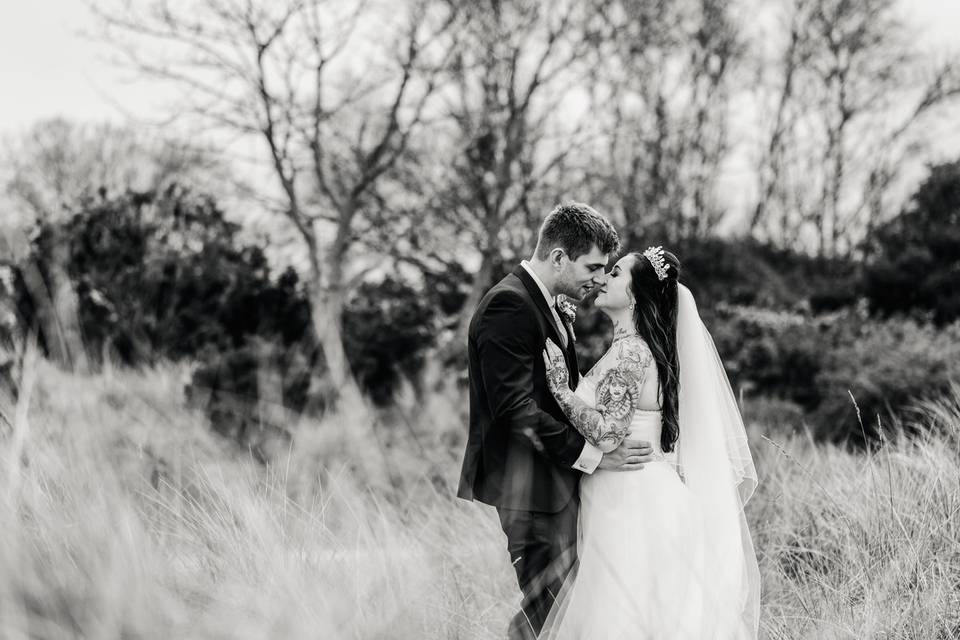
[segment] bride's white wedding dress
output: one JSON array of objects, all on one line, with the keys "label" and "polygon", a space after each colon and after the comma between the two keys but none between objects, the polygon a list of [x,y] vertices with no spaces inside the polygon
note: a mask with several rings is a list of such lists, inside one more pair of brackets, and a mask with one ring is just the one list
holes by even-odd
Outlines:
[{"label": "bride's white wedding dress", "polygon": [[[681,360],[680,434],[676,452],[662,453],[660,411],[635,411],[627,438],[645,440],[653,445],[655,460],[638,471],[597,471],[582,479],[577,565],[570,573],[540,635],[541,640],[742,640],[757,638],[760,577],[742,508],[757,481],[739,414],[718,357],[686,288],[681,286],[681,310],[678,334]],[[575,395],[595,409],[597,385],[610,368],[616,367],[620,351],[615,344],[581,381]],[[644,384],[658,384],[655,363],[649,362]]]},{"label": "bride's white wedding dress", "polygon": [[[703,579],[703,531],[697,500],[678,475],[675,454],[664,454],[660,448],[661,412],[640,410],[633,415],[628,438],[648,441],[654,446],[655,460],[638,472],[597,471],[581,480],[580,534],[578,538],[578,567],[571,573],[542,636],[551,640],[701,638],[702,590],[697,587]],[[606,371],[617,366],[618,350],[612,348],[579,384],[575,395],[594,408],[596,386]],[[656,366],[651,362],[647,381],[656,383]]]}]

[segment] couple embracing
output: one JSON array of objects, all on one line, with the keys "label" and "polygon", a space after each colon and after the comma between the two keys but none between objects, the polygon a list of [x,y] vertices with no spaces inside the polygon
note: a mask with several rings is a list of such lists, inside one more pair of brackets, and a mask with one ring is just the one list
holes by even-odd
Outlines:
[{"label": "couple embracing", "polygon": [[[620,253],[619,237],[611,223],[586,204],[572,203],[557,206],[541,225],[535,253],[484,295],[469,328],[470,424],[458,495],[496,507],[522,594],[521,609],[508,626],[510,640],[755,639],[758,633],[759,572],[743,508],[758,482],[740,413],[721,362],[689,290],[679,282],[680,260],[660,247],[625,254],[608,270],[609,260]],[[613,321],[614,333],[609,349],[586,375],[580,378],[569,311],[554,301],[559,296],[578,301],[595,291],[595,305]]]}]

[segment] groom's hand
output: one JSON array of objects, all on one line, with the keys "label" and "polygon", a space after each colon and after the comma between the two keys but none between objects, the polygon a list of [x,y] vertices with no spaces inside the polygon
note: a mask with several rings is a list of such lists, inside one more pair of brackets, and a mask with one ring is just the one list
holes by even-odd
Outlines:
[{"label": "groom's hand", "polygon": [[653,449],[650,443],[646,441],[624,440],[617,449],[603,455],[600,463],[597,468],[606,470],[629,471],[642,469],[644,465],[652,460]]}]

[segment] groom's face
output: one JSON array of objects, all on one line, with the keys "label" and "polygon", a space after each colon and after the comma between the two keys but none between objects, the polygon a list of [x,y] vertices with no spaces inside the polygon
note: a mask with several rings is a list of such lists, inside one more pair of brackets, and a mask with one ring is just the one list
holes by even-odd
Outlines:
[{"label": "groom's face", "polygon": [[595,244],[588,253],[580,256],[575,260],[570,260],[568,256],[563,262],[558,280],[558,293],[562,293],[569,297],[579,300],[601,285],[605,277],[604,269],[610,259]]}]

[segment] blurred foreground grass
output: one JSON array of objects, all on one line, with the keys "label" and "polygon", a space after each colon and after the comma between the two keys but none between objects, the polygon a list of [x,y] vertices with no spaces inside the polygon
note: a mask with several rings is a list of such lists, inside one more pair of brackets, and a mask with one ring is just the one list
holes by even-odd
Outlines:
[{"label": "blurred foreground grass", "polygon": [[[184,407],[181,369],[170,367],[139,373],[105,371],[97,376],[70,376],[41,361],[25,381],[20,407],[6,407],[10,422],[0,426],[0,638],[500,638],[519,598],[493,510],[452,498],[462,443],[464,402],[451,391],[397,408],[372,426],[344,415],[295,426],[295,444],[273,452],[275,462],[266,468],[209,431],[200,413]],[[918,419],[930,435],[889,444],[870,456],[814,444],[805,436],[762,436],[763,428],[751,426],[761,485],[748,510],[763,575],[763,638],[960,638],[960,394],[929,405]]]}]

